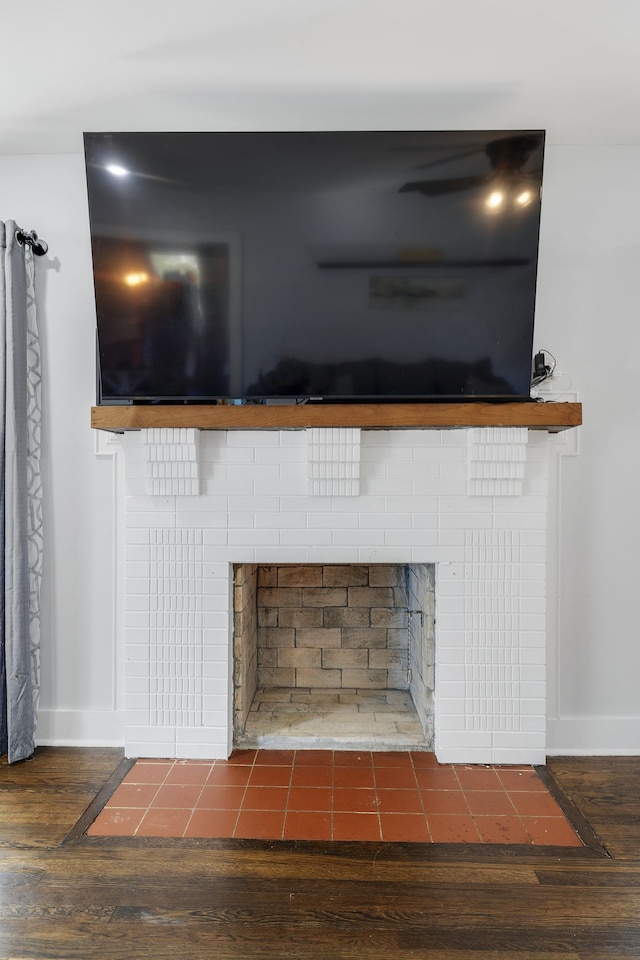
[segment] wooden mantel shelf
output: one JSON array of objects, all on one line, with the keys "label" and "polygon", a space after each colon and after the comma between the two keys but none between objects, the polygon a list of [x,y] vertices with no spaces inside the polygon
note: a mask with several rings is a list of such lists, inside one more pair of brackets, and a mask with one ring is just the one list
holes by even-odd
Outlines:
[{"label": "wooden mantel shelf", "polygon": [[452,402],[446,403],[283,404],[249,405],[161,405],[103,406],[91,409],[91,426],[96,429],[119,431],[164,427],[212,430],[264,429],[301,429],[309,427],[360,427],[364,429],[445,429],[494,426],[519,427],[556,432],[579,426],[582,422],[582,404],[573,402]]}]

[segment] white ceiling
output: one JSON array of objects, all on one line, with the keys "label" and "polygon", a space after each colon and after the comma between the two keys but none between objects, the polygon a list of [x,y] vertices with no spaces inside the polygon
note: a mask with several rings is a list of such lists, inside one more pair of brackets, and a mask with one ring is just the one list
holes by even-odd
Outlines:
[{"label": "white ceiling", "polygon": [[0,19],[0,154],[81,152],[83,130],[145,130],[406,128],[411,129],[546,128],[550,143],[640,143],[640,0],[426,0],[67,0],[2,0]]}]

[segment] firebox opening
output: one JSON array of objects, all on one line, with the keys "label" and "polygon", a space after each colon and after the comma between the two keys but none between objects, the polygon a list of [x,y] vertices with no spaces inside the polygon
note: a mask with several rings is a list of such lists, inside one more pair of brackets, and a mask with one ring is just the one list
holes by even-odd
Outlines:
[{"label": "firebox opening", "polygon": [[234,746],[345,749],[433,749],[433,703],[435,647],[434,624],[434,564],[234,564],[234,599],[233,648],[234,670]]}]

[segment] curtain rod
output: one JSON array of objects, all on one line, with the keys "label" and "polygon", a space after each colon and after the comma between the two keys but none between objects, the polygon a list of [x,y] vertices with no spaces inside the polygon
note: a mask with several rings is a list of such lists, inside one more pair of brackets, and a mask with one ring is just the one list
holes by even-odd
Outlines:
[{"label": "curtain rod", "polygon": [[28,232],[20,229],[16,232],[16,237],[19,243],[31,246],[33,253],[37,256],[42,256],[46,254],[48,250],[48,245],[45,241],[38,237],[37,233],[33,230]]}]

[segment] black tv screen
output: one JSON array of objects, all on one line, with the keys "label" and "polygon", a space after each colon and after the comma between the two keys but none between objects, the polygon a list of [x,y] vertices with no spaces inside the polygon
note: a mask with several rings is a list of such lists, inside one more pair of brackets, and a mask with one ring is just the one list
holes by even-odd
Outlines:
[{"label": "black tv screen", "polygon": [[526,399],[530,390],[544,136],[542,130],[433,132],[87,133],[85,147],[97,315],[98,403],[312,400],[343,401],[373,400]]}]

